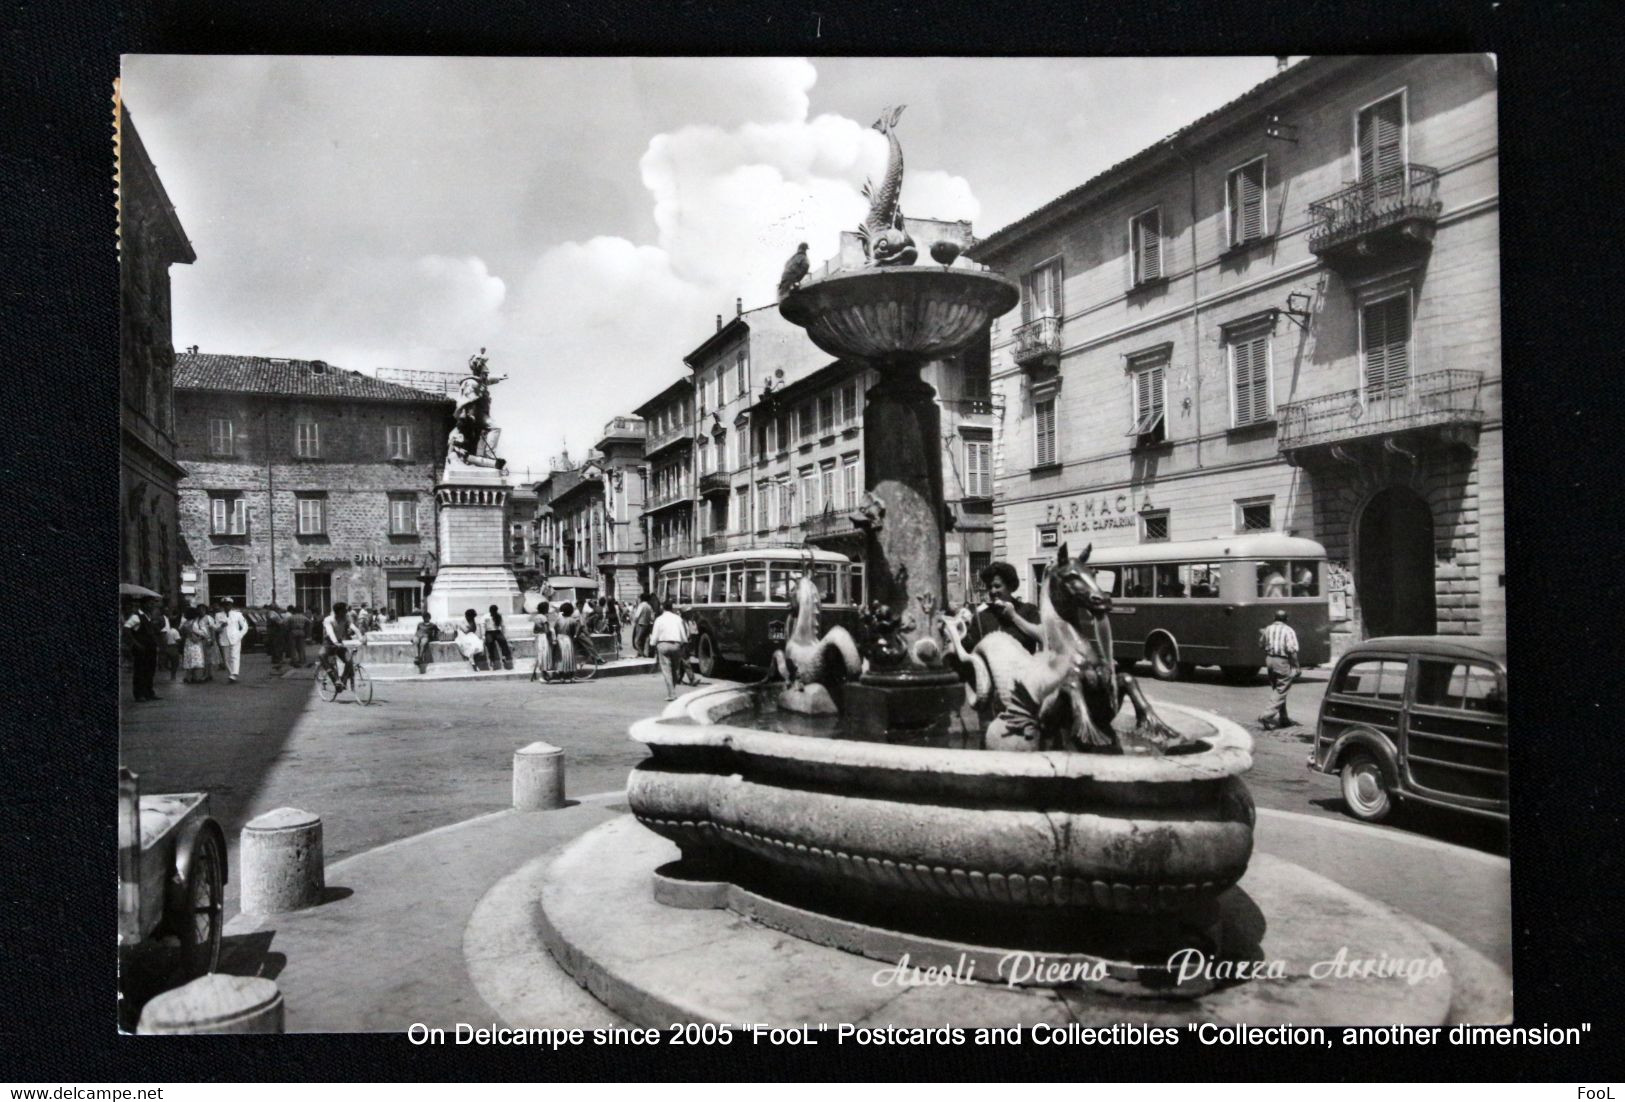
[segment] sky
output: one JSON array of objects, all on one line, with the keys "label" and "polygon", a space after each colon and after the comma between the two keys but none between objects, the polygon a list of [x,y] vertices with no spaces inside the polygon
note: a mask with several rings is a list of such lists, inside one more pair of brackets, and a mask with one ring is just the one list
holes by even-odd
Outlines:
[{"label": "sky", "polygon": [[494,390],[493,414],[510,467],[541,472],[566,446],[579,459],[611,416],[626,413],[687,372],[681,358],[715,330],[715,314],[770,304],[782,264],[803,240],[815,267],[864,216],[863,183],[884,173],[886,142],[870,125],[886,106],[907,105],[897,128],[907,166],[901,207],[911,216],[967,220],[984,237],[1272,76],[1275,58],[1089,59],[843,58],[358,58],[128,55],[123,62],[122,95],[198,257],[172,269],[174,346],[207,352],[317,359],[369,373],[381,367],[459,371],[482,345],[504,383]]}]

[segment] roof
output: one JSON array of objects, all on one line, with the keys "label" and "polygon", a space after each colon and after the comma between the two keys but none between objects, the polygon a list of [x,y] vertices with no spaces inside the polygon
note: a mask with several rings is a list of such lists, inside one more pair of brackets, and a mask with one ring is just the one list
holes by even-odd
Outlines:
[{"label": "roof", "polygon": [[827,562],[848,563],[852,561],[850,557],[842,553],[816,548],[785,547],[781,548],[759,548],[730,551],[677,560],[662,567],[662,571],[698,566],[705,566],[743,561],[802,561],[810,557],[815,562]]},{"label": "roof", "polygon": [[685,388],[692,393],[693,383],[691,376],[685,375],[633,410],[634,415],[643,417],[647,420],[651,414],[667,403]]},{"label": "roof", "polygon": [[1292,65],[1163,139],[1108,168],[1085,182],[975,243],[966,253],[973,258],[985,262],[988,256],[1024,237],[1061,209],[1071,206],[1091,192],[1099,192],[1127,178],[1134,172],[1147,167],[1160,155],[1168,155],[1172,144],[1188,138],[1227,115],[1238,114],[1240,108],[1251,106],[1289,81],[1295,80],[1327,64],[1332,59],[1308,58]]},{"label": "roof", "polygon": [[1151,562],[1270,558],[1320,559],[1327,557],[1324,547],[1314,540],[1271,533],[1260,533],[1191,541],[1162,542],[1103,548],[1091,555],[1089,565],[1102,566]]},{"label": "roof", "polygon": [[1344,653],[1344,657],[1371,653],[1410,652],[1448,657],[1483,658],[1504,666],[1507,658],[1507,644],[1504,636],[1388,636],[1368,639],[1350,646]]},{"label": "roof", "polygon": [[175,387],[180,390],[198,390],[313,398],[418,403],[450,408],[455,404],[449,397],[379,380],[371,376],[318,361],[219,354],[183,353],[176,356]]},{"label": "roof", "polygon": [[748,324],[741,313],[729,320],[683,358],[685,363],[696,370],[703,366],[705,361],[723,346],[730,344],[748,332]]}]

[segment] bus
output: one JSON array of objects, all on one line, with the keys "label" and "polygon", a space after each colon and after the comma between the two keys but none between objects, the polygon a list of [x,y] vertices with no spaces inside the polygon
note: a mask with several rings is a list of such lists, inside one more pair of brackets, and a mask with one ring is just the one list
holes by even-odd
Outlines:
[{"label": "bus", "polygon": [[1227,679],[1244,681],[1255,676],[1264,662],[1258,634],[1283,609],[1299,640],[1299,662],[1305,668],[1321,665],[1330,659],[1329,601],[1326,592],[1326,553],[1321,543],[1303,538],[1261,533],[1206,540],[1147,544],[1094,550],[1088,564],[1114,603],[1110,614],[1116,657],[1126,662],[1148,661],[1156,679],[1175,680],[1201,666],[1218,666]]},{"label": "bus", "polygon": [[726,662],[768,668],[774,651],[783,643],[795,580],[810,566],[822,597],[818,635],[839,623],[856,632],[866,599],[864,567],[842,554],[820,549],[775,548],[730,551],[674,561],[661,568],[655,585],[658,601],[672,600],[691,622],[691,652],[703,677],[715,676]]}]

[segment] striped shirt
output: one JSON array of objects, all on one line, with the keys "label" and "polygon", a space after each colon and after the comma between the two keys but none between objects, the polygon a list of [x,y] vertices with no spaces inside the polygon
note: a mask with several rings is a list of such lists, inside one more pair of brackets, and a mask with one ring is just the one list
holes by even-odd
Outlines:
[{"label": "striped shirt", "polygon": [[1283,621],[1274,621],[1265,627],[1260,634],[1261,643],[1268,657],[1289,657],[1295,660],[1298,654],[1298,641],[1294,630]]}]

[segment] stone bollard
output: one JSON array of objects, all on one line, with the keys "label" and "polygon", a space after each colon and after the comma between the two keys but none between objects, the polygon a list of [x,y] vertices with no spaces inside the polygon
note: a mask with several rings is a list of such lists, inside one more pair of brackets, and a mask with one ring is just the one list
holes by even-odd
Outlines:
[{"label": "stone bollard", "polygon": [[136,1033],[150,1035],[252,1033],[284,1033],[284,1002],[277,985],[267,978],[209,974],[177,988],[155,996],[143,1007]]},{"label": "stone bollard", "polygon": [[513,762],[513,805],[516,809],[528,811],[557,809],[565,805],[565,788],[564,757],[562,749],[538,740],[515,751]]},{"label": "stone bollard", "polygon": [[255,818],[244,827],[240,835],[241,909],[247,914],[266,915],[287,912],[317,905],[322,901],[325,885],[321,819],[318,815],[291,808],[279,808]]}]

